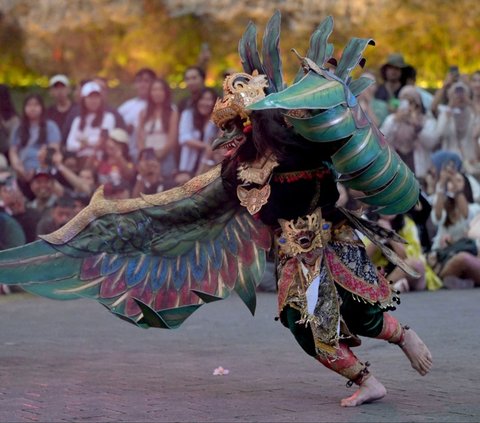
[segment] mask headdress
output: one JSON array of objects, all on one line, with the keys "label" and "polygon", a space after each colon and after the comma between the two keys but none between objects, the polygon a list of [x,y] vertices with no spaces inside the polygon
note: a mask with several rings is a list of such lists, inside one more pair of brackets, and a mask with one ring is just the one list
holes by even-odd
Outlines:
[{"label": "mask headdress", "polygon": [[251,75],[244,73],[236,73],[226,77],[223,86],[224,97],[217,100],[213,110],[211,119],[220,129],[225,123],[238,117],[246,120],[251,112],[247,107],[264,98],[265,94],[264,89],[268,87],[267,79],[265,75]]},{"label": "mask headdress", "polygon": [[[418,200],[419,188],[418,181],[393,149],[389,147],[383,135],[359,106],[356,97],[375,81],[362,77],[352,81],[351,73],[358,66],[364,67],[363,53],[368,45],[375,45],[372,39],[353,38],[348,42],[338,63],[332,58],[333,46],[327,41],[333,29],[333,19],[329,16],[321,23],[311,36],[309,49],[306,57],[301,57],[301,68],[295,79],[294,84],[284,90],[278,47],[280,13],[276,12],[267,26],[264,37],[261,62],[256,45],[256,28],[250,23],[240,42],[239,51],[245,72],[250,73],[256,70],[267,75],[269,82],[268,95],[263,99],[246,107],[250,110],[280,109],[286,111],[285,119],[295,132],[311,142],[330,143],[335,152],[332,156],[333,166],[340,175],[339,179],[345,186],[362,190],[365,194],[360,201],[377,206],[380,213],[387,214],[403,213],[411,209]],[[335,69],[329,71],[332,64]]]}]

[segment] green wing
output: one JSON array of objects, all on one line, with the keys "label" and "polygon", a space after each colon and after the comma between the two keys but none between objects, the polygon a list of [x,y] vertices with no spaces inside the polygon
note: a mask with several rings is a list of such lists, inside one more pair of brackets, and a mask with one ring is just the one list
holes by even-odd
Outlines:
[{"label": "green wing", "polygon": [[142,327],[174,328],[178,326],[202,304],[226,298],[232,290],[237,292],[253,314],[255,307],[255,286],[261,280],[265,263],[265,252],[270,246],[270,234],[267,228],[255,220],[239,206],[237,201],[225,193],[218,166],[208,173],[193,179],[183,186],[160,194],[135,199],[111,201],[104,198],[101,190],[95,194],[90,205],[60,230],[26,246],[0,252],[0,283],[19,284],[28,291],[55,299],[93,298],[123,319]]},{"label": "green wing", "polygon": [[364,112],[355,98],[372,83],[367,78],[351,79],[351,73],[358,66],[364,66],[363,52],[368,45],[375,45],[372,39],[353,38],[346,46],[335,70],[329,71],[326,63],[330,58],[332,50],[328,40],[333,28],[333,20],[329,17],[322,22],[312,35],[307,56],[301,59],[302,73],[297,74],[294,84],[281,91],[271,93],[248,108],[253,111],[271,109],[280,109],[285,111],[285,119],[306,142],[329,143],[329,151],[333,151],[332,158],[333,166],[339,175],[339,181],[346,186],[364,193],[360,200],[376,207],[382,214],[394,214],[408,212],[418,202],[419,184],[415,177],[398,155],[388,144],[383,135]]}]

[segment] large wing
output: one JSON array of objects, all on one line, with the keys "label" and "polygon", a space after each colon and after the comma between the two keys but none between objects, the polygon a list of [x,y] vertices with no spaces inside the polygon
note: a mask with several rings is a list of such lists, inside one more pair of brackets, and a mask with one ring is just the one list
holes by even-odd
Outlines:
[{"label": "large wing", "polygon": [[236,291],[253,314],[255,307],[255,287],[263,274],[266,250],[270,248],[270,234],[267,228],[253,219],[224,191],[219,166],[205,174],[193,179],[183,186],[163,193],[135,199],[111,201],[104,198],[101,190],[95,194],[89,206],[63,228],[31,244],[0,253],[0,283],[19,284],[28,291],[55,299],[93,298],[123,319],[142,327],[174,328],[178,326],[202,304],[225,298],[232,290]]}]

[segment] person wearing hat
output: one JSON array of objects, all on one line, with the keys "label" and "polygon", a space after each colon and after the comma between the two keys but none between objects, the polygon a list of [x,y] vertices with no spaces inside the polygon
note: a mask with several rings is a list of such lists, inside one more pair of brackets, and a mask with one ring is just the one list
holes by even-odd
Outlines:
[{"label": "person wearing hat", "polygon": [[55,121],[62,132],[63,130],[67,116],[72,108],[73,104],[70,98],[71,88],[69,79],[64,74],[57,74],[50,79],[49,84],[49,93],[54,103],[49,107],[48,107],[46,112],[47,118]]},{"label": "person wearing hat", "polygon": [[89,81],[84,84],[81,89],[80,115],[74,119],[66,142],[66,151],[77,152],[78,156],[84,158],[84,162],[89,158],[93,158],[97,148],[101,145],[106,133],[115,127],[115,118],[113,113],[106,111],[104,101],[101,92],[101,88],[99,84],[93,81]]},{"label": "person wearing hat", "polygon": [[389,111],[392,114],[398,106],[398,95],[404,84],[403,71],[408,65],[401,54],[397,53],[393,53],[388,56],[387,62],[380,67],[380,73],[384,82],[379,85],[375,94],[375,98],[382,100],[388,103]]},{"label": "person wearing hat", "polygon": [[43,214],[45,211],[53,206],[57,198],[55,191],[55,180],[54,176],[49,168],[38,168],[35,172],[30,182],[30,188],[33,194],[34,198],[28,205]]},{"label": "person wearing hat", "polygon": [[129,154],[129,136],[127,132],[120,128],[115,128],[110,131],[102,149],[102,157],[100,162],[97,167],[97,172],[99,183],[104,185],[111,184],[115,186],[123,183],[131,186],[135,177],[136,171]]}]

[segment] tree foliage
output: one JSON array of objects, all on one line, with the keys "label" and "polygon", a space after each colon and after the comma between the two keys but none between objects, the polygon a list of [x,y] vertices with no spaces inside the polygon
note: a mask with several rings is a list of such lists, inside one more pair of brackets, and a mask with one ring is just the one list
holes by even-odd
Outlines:
[{"label": "tree foliage", "polygon": [[[417,68],[420,82],[433,86],[443,79],[449,65],[456,64],[465,74],[480,68],[480,3],[476,0],[368,0],[311,1],[287,2],[277,0],[236,2],[228,0],[178,2],[171,0],[69,0],[68,6],[61,9],[55,6],[55,0],[39,0],[33,3],[26,0],[16,0],[8,16],[19,18],[17,22],[0,16],[0,79],[18,85],[27,76],[36,81],[38,76],[63,72],[78,80],[96,74],[124,81],[129,80],[139,67],[150,66],[174,84],[180,83],[185,67],[195,63],[203,43],[208,43],[212,53],[208,76],[217,82],[226,68],[240,68],[237,52],[237,43],[249,19],[253,18],[259,29],[259,44],[265,22],[276,7],[281,9],[283,22],[281,43],[284,67],[288,81],[298,70],[298,61],[289,51],[290,47],[306,52],[310,32],[315,28],[314,21],[320,22],[328,13],[335,17],[335,27],[332,39],[336,48],[335,57],[339,56],[343,47],[351,36],[374,38],[378,47],[368,49],[366,53],[369,68],[378,69],[390,52],[401,52],[409,63]],[[50,7],[42,12],[41,5]]]}]

